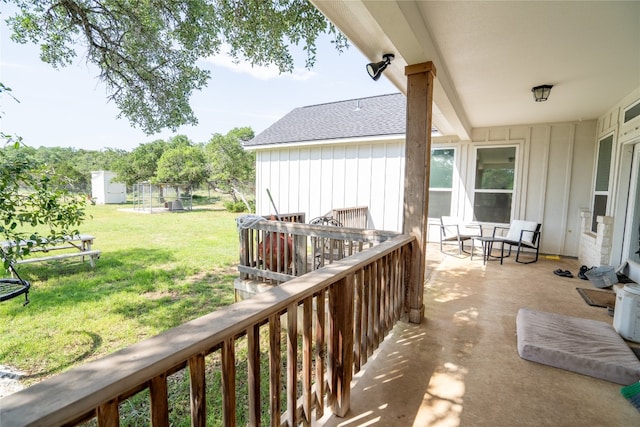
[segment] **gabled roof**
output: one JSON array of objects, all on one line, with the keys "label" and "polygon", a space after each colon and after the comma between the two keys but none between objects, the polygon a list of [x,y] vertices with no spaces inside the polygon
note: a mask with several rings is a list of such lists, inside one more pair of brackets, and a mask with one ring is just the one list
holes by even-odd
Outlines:
[{"label": "gabled roof", "polygon": [[342,101],[296,108],[251,140],[244,143],[245,147],[252,147],[276,144],[291,143],[326,140],[394,135],[404,135],[406,128],[406,99],[403,94],[397,93]]}]

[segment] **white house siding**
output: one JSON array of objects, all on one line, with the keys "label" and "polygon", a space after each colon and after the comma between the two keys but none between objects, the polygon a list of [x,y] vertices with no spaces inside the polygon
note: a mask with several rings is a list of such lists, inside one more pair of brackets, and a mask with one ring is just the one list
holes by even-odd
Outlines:
[{"label": "white house siding", "polygon": [[[456,141],[446,137],[434,138],[433,148],[453,147],[456,151],[452,214],[468,220],[473,220],[473,196],[476,147],[517,146],[516,179],[513,203],[512,218],[538,221],[542,223],[541,252],[578,257],[581,228],[581,211],[588,210],[590,205],[594,157],[593,146],[596,139],[596,120],[580,122],[475,129],[472,134],[473,141]],[[404,178],[404,140],[395,139],[377,142],[349,142],[329,144],[266,148],[256,149],[256,164],[257,186],[256,200],[257,212],[261,214],[275,213],[265,190],[269,190],[280,213],[304,212],[308,220],[327,213],[333,208],[367,206],[371,215],[369,223],[370,228],[402,231],[402,219]],[[437,219],[432,219],[429,234],[429,241],[437,241],[439,236]],[[484,232],[491,232],[493,224],[487,224]]]},{"label": "white house siding", "polygon": [[[473,220],[473,194],[475,175],[475,151],[477,147],[516,146],[517,153],[515,185],[513,198],[512,219],[526,219],[542,223],[541,253],[577,256],[581,227],[580,211],[589,207],[593,164],[593,148],[597,121],[592,121],[473,129],[471,141],[456,142],[444,137],[434,138],[433,148],[455,147],[456,151],[456,169],[458,176],[454,178],[454,205],[451,213],[468,221]],[[430,241],[438,240],[437,221],[432,219],[430,230]],[[485,234],[490,233],[494,224],[486,224]]]},{"label": "white house siding", "polygon": [[[484,145],[516,145],[518,149],[518,166],[512,218],[534,220],[542,222],[541,253],[576,256],[585,265],[627,265],[625,271],[633,280],[640,281],[640,263],[629,260],[631,254],[638,249],[632,230],[624,226],[638,216],[639,201],[629,203],[629,197],[634,197],[633,186],[629,180],[632,163],[633,147],[640,144],[640,116],[627,124],[621,123],[624,110],[640,100],[640,87],[623,99],[609,111],[597,120],[547,124],[473,129],[471,141],[459,142],[446,137],[434,138],[433,147],[454,147],[456,151],[456,168],[459,172],[458,182],[454,181],[452,214],[472,221],[475,148]],[[610,201],[607,208],[607,216],[598,218],[598,233],[590,232],[597,149],[598,140],[609,134],[614,134],[612,169],[610,180]],[[439,238],[436,219],[431,219],[430,240],[435,241]],[[630,205],[635,211],[628,212]]]},{"label": "white house siding", "polygon": [[[640,143],[640,116],[624,124],[623,116],[625,109],[640,101],[640,86],[622,99],[598,119],[597,135],[590,149],[595,153],[600,139],[608,135],[613,135],[612,160],[609,191],[610,198],[605,215],[597,218],[597,233],[593,233],[589,227],[593,208],[589,204],[584,215],[588,220],[588,224],[582,232],[580,246],[580,261],[586,265],[611,265],[616,266],[628,264],[624,272],[634,280],[640,281],[640,263],[631,259],[638,246],[637,240],[633,233],[633,229],[629,226],[638,215],[639,207],[629,200],[634,198],[636,194],[630,194],[638,183],[636,177],[630,177],[633,164],[633,155],[634,147]],[[596,170],[595,160],[591,169]],[[591,190],[595,187],[592,181]]]},{"label": "white house siding", "polygon": [[256,212],[265,215],[276,213],[266,193],[268,188],[279,213],[305,212],[307,220],[326,214],[335,208],[368,206],[370,215],[368,227],[401,232],[404,179],[404,140],[395,138],[377,142],[329,143],[314,145],[256,149]]}]

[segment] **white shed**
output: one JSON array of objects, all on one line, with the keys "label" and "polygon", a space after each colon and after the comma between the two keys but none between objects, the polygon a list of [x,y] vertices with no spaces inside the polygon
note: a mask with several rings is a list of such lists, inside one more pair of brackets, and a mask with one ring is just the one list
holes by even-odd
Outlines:
[{"label": "white shed", "polygon": [[126,188],[126,184],[113,181],[116,175],[114,172],[108,171],[93,171],[91,180],[92,186],[92,198],[96,204],[112,204],[125,203],[127,199]]}]

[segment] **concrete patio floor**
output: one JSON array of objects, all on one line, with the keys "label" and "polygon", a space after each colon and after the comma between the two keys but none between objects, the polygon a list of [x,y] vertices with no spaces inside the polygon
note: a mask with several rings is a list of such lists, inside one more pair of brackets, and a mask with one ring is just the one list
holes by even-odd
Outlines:
[{"label": "concrete patio floor", "polygon": [[[430,245],[427,254],[427,284],[424,297],[425,319],[420,325],[400,322],[362,371],[356,375],[351,393],[351,409],[345,418],[325,416],[320,425],[350,427],[361,426],[640,426],[640,412],[620,395],[620,385],[524,360],[519,357],[516,346],[516,313],[523,307],[613,323],[606,309],[588,306],[576,291],[576,287],[594,287],[588,282],[577,278],[580,263],[575,259],[542,256],[537,263],[526,265],[516,264],[512,256],[502,264],[493,260],[484,265],[480,256],[471,261],[468,256],[442,255],[437,245]],[[554,275],[553,271],[558,268],[572,271],[576,278],[565,278]]]}]

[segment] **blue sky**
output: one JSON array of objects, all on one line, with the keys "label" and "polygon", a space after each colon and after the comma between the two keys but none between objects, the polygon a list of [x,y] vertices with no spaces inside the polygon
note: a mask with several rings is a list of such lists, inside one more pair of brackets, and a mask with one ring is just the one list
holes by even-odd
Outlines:
[{"label": "blue sky", "polygon": [[73,65],[57,70],[39,60],[39,47],[32,45],[19,45],[10,41],[10,34],[3,20],[8,16],[2,13],[0,28],[0,81],[12,89],[12,93],[20,102],[16,102],[6,95],[0,95],[0,128],[4,133],[21,135],[28,146],[69,147],[97,150],[105,148],[116,148],[130,151],[140,144],[158,139],[167,139],[176,134],[186,134],[193,142],[207,142],[213,133],[225,134],[235,127],[249,126],[258,134],[294,108],[302,106],[399,92],[384,76],[375,83],[366,73],[365,66],[368,61],[354,45],[340,55],[326,39],[319,43],[316,64],[312,70],[305,70],[303,54],[296,57],[296,69],[293,74],[281,75],[272,69],[253,69],[247,64],[234,65],[228,57],[222,55],[204,60],[201,65],[211,71],[212,76],[207,88],[192,95],[191,104],[199,120],[199,126],[180,128],[175,134],[168,130],[156,135],[149,135],[131,126],[126,118],[117,119],[118,111],[115,105],[107,102],[105,87],[97,78],[98,71],[83,60],[84,52],[80,51]]}]

